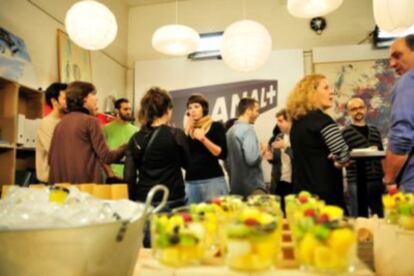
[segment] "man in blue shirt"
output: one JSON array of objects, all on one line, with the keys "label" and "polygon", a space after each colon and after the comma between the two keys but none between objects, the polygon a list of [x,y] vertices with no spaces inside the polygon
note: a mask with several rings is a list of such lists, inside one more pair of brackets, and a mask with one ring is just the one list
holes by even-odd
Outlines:
[{"label": "man in blue shirt", "polygon": [[393,43],[390,49],[390,66],[395,69],[396,73],[401,76],[394,86],[392,92],[391,121],[389,135],[389,142],[384,165],[384,177],[383,182],[389,188],[398,183],[403,190],[409,192],[414,192],[414,96],[414,35],[408,35],[407,37],[398,39]]},{"label": "man in blue shirt", "polygon": [[246,197],[252,194],[258,194],[266,192],[263,173],[261,164],[263,155],[268,154],[266,148],[260,145],[253,126],[259,115],[259,103],[254,99],[248,98],[244,98],[240,100],[237,110],[239,115],[238,119],[228,131],[226,137],[228,152],[226,163],[226,167],[229,174],[231,194],[237,194]]}]

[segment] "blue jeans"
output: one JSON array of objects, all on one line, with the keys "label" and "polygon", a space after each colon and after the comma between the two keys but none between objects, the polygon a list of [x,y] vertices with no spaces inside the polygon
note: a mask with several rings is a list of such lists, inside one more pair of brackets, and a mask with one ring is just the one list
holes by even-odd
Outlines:
[{"label": "blue jeans", "polygon": [[219,196],[225,195],[229,195],[229,190],[226,182],[224,177],[217,177],[213,178],[198,180],[186,181],[185,189],[189,204],[195,203],[205,202]]}]

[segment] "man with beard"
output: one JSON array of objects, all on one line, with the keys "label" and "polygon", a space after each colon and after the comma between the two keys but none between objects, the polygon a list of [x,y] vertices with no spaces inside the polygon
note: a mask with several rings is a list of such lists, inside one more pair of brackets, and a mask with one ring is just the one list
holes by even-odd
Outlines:
[{"label": "man with beard", "polygon": [[[380,217],[383,217],[382,195],[384,188],[382,181],[383,173],[380,159],[369,159],[367,160],[353,161],[346,169],[347,174],[349,197],[350,212],[352,216],[368,216],[368,207],[371,211],[371,214],[376,214]],[[352,98],[347,105],[348,113],[351,118],[352,123],[343,130],[343,136],[350,149],[373,147],[378,150],[383,150],[383,147],[380,133],[376,127],[372,125],[367,125],[366,120],[367,108],[363,100],[359,98]],[[366,180],[361,182],[361,179]],[[360,185],[358,188],[357,183]]]},{"label": "man with beard", "polygon": [[253,194],[265,194],[266,190],[262,167],[262,158],[268,159],[269,153],[266,146],[259,144],[259,142],[253,125],[260,114],[259,112],[260,108],[259,104],[256,99],[248,98],[244,98],[240,100],[237,110],[239,117],[232,127],[226,132],[226,137],[228,152],[226,162],[226,166],[230,181],[231,194],[235,194],[247,197]]},{"label": "man with beard", "polygon": [[[115,149],[122,145],[127,144],[132,136],[138,131],[138,128],[131,124],[133,120],[131,104],[126,98],[121,98],[116,100],[114,104],[116,115],[116,119],[110,123],[104,126],[104,134],[107,140],[110,150]],[[111,167],[106,166],[106,171],[108,175],[109,181],[106,182],[109,182],[123,179],[124,165],[118,164],[112,164]]]},{"label": "man with beard", "polygon": [[52,138],[56,126],[67,111],[66,96],[66,92],[67,84],[57,82],[50,85],[46,90],[45,96],[46,104],[53,110],[47,116],[42,119],[37,131],[36,148],[36,175],[39,182],[48,183],[49,177],[49,171],[48,156]]}]

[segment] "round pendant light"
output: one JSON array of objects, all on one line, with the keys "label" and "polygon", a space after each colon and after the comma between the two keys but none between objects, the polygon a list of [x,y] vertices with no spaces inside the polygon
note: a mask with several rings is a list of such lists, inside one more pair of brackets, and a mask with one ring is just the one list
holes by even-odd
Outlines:
[{"label": "round pendant light", "polygon": [[267,61],[272,49],[272,39],[267,29],[261,24],[255,21],[249,20],[242,20],[234,23],[227,27],[224,33],[221,48],[221,54],[224,62],[231,68],[237,71],[244,72],[250,72],[256,70],[265,64]]},{"label": "round pendant light", "polygon": [[295,17],[304,18],[311,18],[323,16],[337,9],[343,2],[343,0],[288,0],[287,6],[289,13]]},{"label": "round pendant light", "polygon": [[400,35],[407,31],[410,27],[414,25],[414,0],[374,0],[373,3],[374,18],[376,23],[381,30],[394,35]]},{"label": "round pendant light", "polygon": [[164,54],[177,56],[186,55],[196,50],[199,44],[200,38],[199,34],[193,29],[187,26],[183,25],[175,24],[160,27],[160,28],[155,31],[152,37],[152,46],[158,51]]},{"label": "round pendant light", "polygon": [[93,0],[84,0],[74,4],[66,13],[65,24],[66,30],[71,40],[80,47],[90,50],[98,50],[106,48],[115,38],[117,33],[117,23],[114,15],[105,5]]}]

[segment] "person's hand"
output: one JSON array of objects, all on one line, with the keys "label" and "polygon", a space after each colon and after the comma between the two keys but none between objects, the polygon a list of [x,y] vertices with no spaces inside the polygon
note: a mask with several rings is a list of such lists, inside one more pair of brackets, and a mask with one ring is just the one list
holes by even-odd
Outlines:
[{"label": "person's hand", "polygon": [[263,159],[268,161],[273,160],[273,154],[270,150],[266,149],[268,150],[265,150],[262,156],[263,156]]},{"label": "person's hand", "polygon": [[396,184],[392,184],[390,185],[386,185],[386,189],[389,194],[391,190],[394,194],[396,190],[397,192],[398,190],[398,188]]},{"label": "person's hand", "polygon": [[328,157],[328,159],[331,159],[334,163],[335,168],[340,169],[347,167],[348,167],[351,161],[350,160],[344,163],[345,162],[339,162],[337,161],[335,156],[334,154],[330,154]]},{"label": "person's hand", "polygon": [[188,116],[186,116],[185,124],[184,125],[184,129],[186,134],[189,135],[193,132],[194,121],[192,117]]},{"label": "person's hand", "polygon": [[201,141],[203,141],[205,138],[205,133],[204,129],[200,128],[197,128],[193,130],[193,137],[198,140]]},{"label": "person's hand", "polygon": [[272,145],[272,148],[277,149],[282,149],[286,148],[286,144],[284,140],[280,139],[279,140],[275,140],[271,145]]}]

